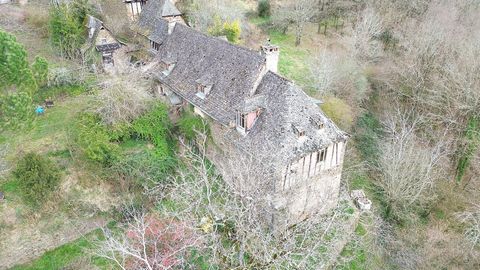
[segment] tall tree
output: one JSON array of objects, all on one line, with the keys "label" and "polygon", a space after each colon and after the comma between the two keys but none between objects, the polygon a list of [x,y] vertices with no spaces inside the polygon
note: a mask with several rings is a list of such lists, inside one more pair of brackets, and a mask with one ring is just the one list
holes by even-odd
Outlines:
[{"label": "tall tree", "polygon": [[295,33],[295,45],[297,46],[301,44],[301,40],[303,36],[304,32],[304,28],[306,24],[310,21],[315,14],[315,8],[317,4],[317,0],[296,0],[298,1],[293,1],[287,5],[278,9],[275,13],[276,13],[274,20],[275,20],[277,25],[283,28],[285,33],[289,25],[293,25]]},{"label": "tall tree", "polygon": [[0,30],[0,86],[2,90],[8,87],[15,85],[20,85],[27,75],[25,74],[29,69],[29,65],[27,59],[27,54],[25,50],[24,46],[17,42],[15,36]]}]

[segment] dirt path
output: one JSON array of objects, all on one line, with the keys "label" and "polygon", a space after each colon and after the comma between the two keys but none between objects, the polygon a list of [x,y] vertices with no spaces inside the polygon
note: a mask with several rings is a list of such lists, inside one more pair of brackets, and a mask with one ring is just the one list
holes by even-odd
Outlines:
[{"label": "dirt path", "polygon": [[44,253],[57,247],[77,239],[99,227],[105,225],[106,221],[98,218],[86,219],[81,218],[69,221],[61,224],[60,217],[54,220],[50,220],[46,223],[41,222],[34,224],[30,224],[27,226],[19,226],[6,232],[6,230],[0,231],[0,269],[7,269],[15,265],[27,263],[39,257]]}]

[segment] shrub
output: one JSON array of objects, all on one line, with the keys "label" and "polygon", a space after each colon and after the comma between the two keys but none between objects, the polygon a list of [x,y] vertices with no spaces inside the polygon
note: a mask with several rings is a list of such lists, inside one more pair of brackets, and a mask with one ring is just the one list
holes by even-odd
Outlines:
[{"label": "shrub", "polygon": [[30,68],[27,61],[27,54],[25,50],[24,46],[17,42],[15,36],[0,30],[0,53],[0,74],[0,88],[6,88],[13,85],[19,86],[22,82],[25,76],[25,72]]},{"label": "shrub", "polygon": [[18,163],[13,173],[14,177],[19,181],[19,186],[25,201],[35,206],[44,201],[47,200],[52,193],[57,188],[60,178],[60,171],[54,163],[47,158],[34,153],[27,153]]},{"label": "shrub", "polygon": [[233,43],[237,43],[239,40],[241,33],[240,21],[236,20],[231,22],[225,21],[222,22],[222,20],[219,16],[215,16],[213,26],[209,27],[208,32],[210,35],[217,36],[226,36],[228,40],[229,41]]},{"label": "shrub", "polygon": [[154,186],[160,182],[165,180],[175,167],[176,164],[174,159],[163,159],[156,154],[156,152],[148,149],[149,150],[144,150],[126,154],[119,158],[117,162],[112,167],[112,172],[120,174],[131,181],[136,185],[146,188]]},{"label": "shrub", "polygon": [[179,130],[183,136],[185,136],[186,139],[190,141],[195,140],[197,136],[197,132],[205,132],[209,135],[209,130],[207,125],[201,117],[193,115],[190,113],[184,112],[178,123]]},{"label": "shrub", "polygon": [[6,91],[10,88],[15,88],[18,90],[33,93],[37,88],[37,86],[32,72],[27,61],[27,54],[23,45],[17,42],[15,36],[9,34],[1,30],[0,31],[0,51],[2,52],[0,55],[0,90]]},{"label": "shrub", "polygon": [[97,115],[90,113],[84,113],[80,115],[79,120],[76,126],[76,141],[88,159],[98,162],[106,166],[110,165],[118,158],[118,145],[111,142],[108,129],[101,123],[101,119]]},{"label": "shrub", "polygon": [[12,129],[23,128],[29,126],[32,122],[34,118],[34,108],[32,104],[32,100],[30,95],[25,92],[18,92],[16,93],[10,93],[0,96],[0,128],[8,129]]},{"label": "shrub", "polygon": [[53,8],[52,8],[50,12],[49,31],[51,40],[54,46],[58,48],[65,57],[72,58],[79,56],[79,50],[85,39],[83,28],[83,19],[77,16],[84,14],[81,12],[78,13],[73,11],[73,8],[66,4],[62,4]]},{"label": "shrub", "polygon": [[165,104],[159,103],[149,112],[144,115],[133,122],[133,129],[136,134],[140,137],[147,140],[151,141],[155,146],[155,151],[158,156],[162,159],[167,160],[173,157],[173,144],[170,137],[170,131],[172,127],[168,114],[168,110]]},{"label": "shrub", "polygon": [[98,95],[99,104],[97,112],[101,117],[104,123],[111,125],[131,122],[142,114],[150,107],[152,99],[148,92],[144,89],[126,81],[119,80],[104,88]]},{"label": "shrub", "polygon": [[234,43],[238,43],[240,37],[241,31],[240,22],[237,20],[236,20],[232,22],[225,22],[223,26],[223,32],[224,34],[230,42]]},{"label": "shrub", "polygon": [[378,160],[380,150],[378,145],[379,137],[382,133],[381,129],[382,129],[381,125],[379,121],[371,112],[367,112],[359,117],[355,127],[355,135],[354,137],[357,149],[359,150],[363,158],[371,164],[376,164]]},{"label": "shrub", "polygon": [[458,183],[462,180],[465,173],[470,165],[472,159],[480,145],[480,118],[474,117],[470,118],[465,132],[464,139],[464,144],[458,152],[459,158],[456,170],[456,179]]},{"label": "shrub", "polygon": [[350,129],[353,122],[353,113],[350,106],[341,99],[334,97],[327,97],[321,107],[325,114],[331,118],[337,125],[343,129],[348,130]]},{"label": "shrub", "polygon": [[42,57],[36,56],[34,61],[32,64],[31,69],[37,85],[41,87],[42,86],[43,86],[47,83],[48,71],[48,63],[46,59]]},{"label": "shrub", "polygon": [[261,17],[265,18],[270,16],[271,14],[271,8],[270,1],[268,0],[259,0],[258,3],[257,9],[258,13],[258,16]]}]

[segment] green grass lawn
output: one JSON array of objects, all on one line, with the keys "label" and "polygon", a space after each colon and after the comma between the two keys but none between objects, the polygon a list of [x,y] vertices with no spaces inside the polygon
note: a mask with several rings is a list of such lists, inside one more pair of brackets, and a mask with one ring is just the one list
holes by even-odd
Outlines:
[{"label": "green grass lawn", "polygon": [[294,81],[306,91],[309,92],[313,90],[312,85],[313,78],[312,77],[308,66],[310,61],[311,53],[306,49],[301,46],[295,47],[295,36],[290,33],[284,34],[275,30],[270,30],[269,35],[272,43],[276,45],[280,46],[280,54],[278,70],[280,74]]},{"label": "green grass lawn", "polygon": [[[98,229],[74,241],[47,252],[37,259],[27,264],[13,267],[11,270],[55,270],[66,269],[70,266],[68,269],[76,269],[76,263],[82,265],[83,269],[93,269],[97,268],[102,269],[113,269],[110,265],[110,263],[104,259],[95,257],[89,253],[89,249],[91,249],[94,241],[100,238],[102,234],[101,230]],[[83,265],[87,263],[90,265]]]}]

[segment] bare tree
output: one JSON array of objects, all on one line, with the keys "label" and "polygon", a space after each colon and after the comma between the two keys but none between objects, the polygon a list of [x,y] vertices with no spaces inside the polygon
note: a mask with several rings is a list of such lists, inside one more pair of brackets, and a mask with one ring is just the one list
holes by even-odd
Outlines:
[{"label": "bare tree", "polygon": [[383,48],[378,38],[383,31],[382,19],[373,8],[367,7],[360,15],[352,30],[352,35],[345,38],[344,40],[347,44],[353,58],[363,63],[373,60],[381,55]]},{"label": "bare tree", "polygon": [[465,211],[456,215],[458,219],[466,228],[464,233],[465,237],[472,245],[472,249],[480,245],[480,205],[476,204],[466,211]]},{"label": "bare tree", "polygon": [[295,44],[296,46],[300,45],[304,32],[305,25],[311,20],[314,15],[316,11],[317,0],[297,0],[289,3],[284,6],[280,6],[274,13],[274,21],[280,28],[284,29],[284,34],[290,24],[292,24],[295,32]]},{"label": "bare tree", "polygon": [[115,231],[111,230],[107,227],[101,228],[106,239],[97,243],[94,251],[94,255],[104,258],[113,262],[121,269],[136,269],[161,270],[181,267],[187,263],[185,260],[190,249],[196,245],[199,238],[195,236],[187,224],[172,220],[163,220],[153,214],[148,214],[141,209],[129,208],[126,214],[127,221],[120,231]]},{"label": "bare tree", "polygon": [[378,173],[377,185],[382,189],[386,197],[394,215],[399,218],[408,218],[412,209],[416,206],[422,207],[434,198],[432,191],[436,184],[437,178],[441,171],[440,162],[443,155],[443,149],[446,142],[440,140],[436,145],[430,146],[419,139],[415,133],[420,122],[421,118],[410,113],[402,112],[399,108],[396,112],[384,121],[385,133],[385,139],[380,142],[380,155],[376,169]]},{"label": "bare tree", "polygon": [[129,75],[119,76],[102,84],[102,88],[98,94],[98,101],[97,112],[106,124],[127,123],[136,118],[148,109],[152,103],[153,98],[148,91],[151,85],[150,80],[142,78],[140,72],[132,69],[132,71]]},{"label": "bare tree", "polygon": [[314,85],[319,94],[324,97],[330,95],[336,96],[348,101],[349,105],[356,106],[362,102],[366,97],[369,89],[367,80],[364,74],[365,67],[359,64],[353,59],[347,56],[340,54],[335,51],[324,48],[318,54],[309,65],[312,76],[314,79]]},{"label": "bare tree", "polygon": [[250,267],[280,269],[320,269],[337,256],[335,247],[341,237],[345,237],[349,234],[338,233],[332,236],[332,230],[347,231],[349,226],[345,215],[351,215],[342,211],[345,206],[340,206],[328,216],[314,216],[288,230],[274,230],[271,218],[274,211],[271,204],[272,190],[267,171],[264,178],[258,179],[258,170],[262,161],[261,157],[242,156],[237,158],[229,156],[220,167],[214,167],[207,157],[208,149],[207,145],[208,137],[203,130],[199,130],[197,142],[194,146],[182,141],[182,153],[181,158],[188,167],[180,170],[167,186],[159,184],[147,192],[158,200],[158,204],[164,201],[173,201],[182,206],[172,211],[166,208],[160,210],[163,216],[171,217],[176,220],[195,220],[203,236],[204,248],[210,256],[209,261],[214,265],[219,265],[223,268],[246,268]]}]

